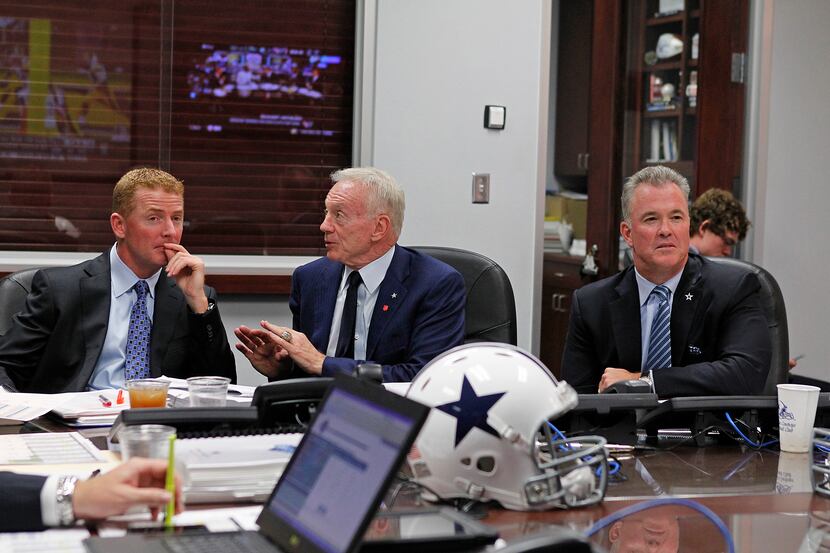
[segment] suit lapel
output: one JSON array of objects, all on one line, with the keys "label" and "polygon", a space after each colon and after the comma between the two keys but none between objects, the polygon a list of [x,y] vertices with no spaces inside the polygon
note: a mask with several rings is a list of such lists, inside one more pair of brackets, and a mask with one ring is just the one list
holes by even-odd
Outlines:
[{"label": "suit lapel", "polygon": [[111,284],[109,260],[108,252],[94,259],[85,270],[87,275],[79,281],[81,304],[81,329],[85,351],[84,361],[81,374],[78,375],[78,381],[83,383],[82,389],[86,386],[102,350],[107,330],[111,299]]},{"label": "suit lapel", "polygon": [[610,303],[611,321],[621,368],[637,372],[642,368],[642,346],[639,293],[633,269],[630,269],[615,289],[619,297]]},{"label": "suit lapel", "polygon": [[404,284],[410,273],[411,254],[400,247],[396,247],[392,261],[382,282],[379,289],[371,320],[367,342],[367,348],[366,355],[368,359],[372,359],[376,349],[387,327],[392,320],[399,316],[399,307],[405,300],[408,290]]},{"label": "suit lapel", "polygon": [[167,277],[163,271],[156,285],[155,290],[153,321],[151,336],[151,350],[150,369],[152,377],[158,377],[162,375],[162,364],[168,347],[172,339],[172,335],[175,329],[177,319],[185,297],[179,292],[174,280]]},{"label": "suit lapel", "polygon": [[341,263],[330,263],[325,266],[316,285],[312,287],[315,296],[313,313],[315,318],[309,322],[309,326],[315,329],[310,339],[317,350],[325,353],[328,347],[334,310],[344,267]]},{"label": "suit lapel", "polygon": [[693,256],[689,256],[672,302],[671,325],[672,357],[672,364],[676,365],[682,362],[687,347],[690,330],[698,309],[703,303],[702,285],[703,281],[700,271],[700,260]]}]

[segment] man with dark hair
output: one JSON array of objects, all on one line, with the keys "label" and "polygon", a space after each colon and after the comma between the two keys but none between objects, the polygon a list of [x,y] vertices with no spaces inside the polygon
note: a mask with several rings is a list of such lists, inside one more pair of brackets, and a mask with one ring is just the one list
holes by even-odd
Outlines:
[{"label": "man with dark hair", "polygon": [[766,381],[771,355],[770,338],[765,317],[760,307],[759,282],[754,274],[711,262],[689,251],[688,182],[679,173],[662,166],[652,166],[641,170],[628,179],[623,188],[621,234],[633,251],[634,265],[615,275],[584,287],[574,292],[569,329],[563,356],[563,378],[581,393],[600,392],[621,380],[644,379],[660,396],[752,394],[760,393]]},{"label": "man with dark hair", "polygon": [[725,190],[713,188],[700,195],[692,205],[690,212],[690,247],[691,251],[700,255],[718,257],[731,255],[734,247],[745,238],[750,222],[742,205],[731,193]]},{"label": "man with dark hair", "polygon": [[36,273],[24,310],[15,316],[12,327],[0,340],[0,385],[9,391],[51,393],[122,387],[126,380],[162,376],[182,378],[198,375],[218,375],[236,379],[235,363],[216,304],[215,291],[204,285],[205,263],[180,245],[183,227],[183,183],[163,170],[142,168],[128,171],[115,185],[110,225],[116,237],[116,245],[94,259],[73,266],[44,269]]}]

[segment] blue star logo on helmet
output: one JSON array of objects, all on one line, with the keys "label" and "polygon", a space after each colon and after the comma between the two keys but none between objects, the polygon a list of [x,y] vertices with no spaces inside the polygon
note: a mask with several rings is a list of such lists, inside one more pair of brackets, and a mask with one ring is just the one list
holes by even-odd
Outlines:
[{"label": "blue star logo on helmet", "polygon": [[464,376],[460,399],[457,401],[435,406],[435,408],[456,418],[455,448],[473,428],[478,428],[500,439],[498,432],[487,423],[487,416],[490,409],[506,392],[478,396],[466,376]]}]

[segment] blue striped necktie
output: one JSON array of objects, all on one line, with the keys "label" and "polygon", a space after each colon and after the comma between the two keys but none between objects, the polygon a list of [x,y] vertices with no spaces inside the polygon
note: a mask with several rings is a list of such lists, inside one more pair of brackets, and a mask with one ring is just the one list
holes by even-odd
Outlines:
[{"label": "blue striped necktie", "polygon": [[657,309],[652,321],[650,334],[649,347],[644,373],[648,373],[652,370],[671,366],[670,308],[671,304],[671,290],[662,284],[652,290],[651,295],[655,296],[659,301]]},{"label": "blue striped necktie", "polygon": [[133,287],[137,295],[137,300],[131,309],[125,356],[125,379],[130,380],[150,377],[150,340],[152,324],[149,318],[147,307],[147,295],[149,291],[149,287],[146,281],[140,279]]}]

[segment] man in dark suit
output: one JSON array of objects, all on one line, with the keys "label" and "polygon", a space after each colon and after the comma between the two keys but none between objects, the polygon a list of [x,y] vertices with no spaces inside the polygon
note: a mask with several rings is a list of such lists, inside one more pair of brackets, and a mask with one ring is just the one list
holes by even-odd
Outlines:
[{"label": "man in dark suit", "polygon": [[689,252],[688,184],[685,178],[667,167],[646,167],[629,178],[623,189],[621,234],[634,253],[634,265],[615,275],[577,290],[573,298],[569,330],[563,357],[563,378],[582,393],[594,393],[623,380],[645,379],[660,396],[752,394],[760,393],[767,377],[771,352],[770,339],[759,297],[760,285],[755,275],[714,263]]},{"label": "man in dark suit", "polygon": [[[0,488],[4,492],[0,496],[0,532],[25,531],[36,531],[52,526],[66,526],[74,524],[76,520],[98,520],[125,513],[129,508],[136,506],[149,506],[155,517],[172,498],[170,493],[164,489],[167,466],[167,460],[134,458],[99,477],[81,480],[71,476],[56,475],[51,477],[0,472]],[[176,513],[181,511],[181,485],[177,478],[176,485]]]},{"label": "man in dark suit", "polygon": [[0,385],[10,391],[49,393],[121,387],[127,379],[162,376],[185,378],[196,375],[222,375],[235,380],[235,365],[216,303],[215,291],[204,285],[204,263],[180,245],[183,220],[183,184],[171,175],[157,169],[143,168],[127,172],[115,186],[110,221],[117,242],[109,251],[89,261],[70,267],[43,269],[36,274],[24,310],[16,316],[11,328],[0,340]]},{"label": "man in dark suit", "polygon": [[311,375],[331,376],[338,372],[352,373],[359,363],[368,362],[381,364],[383,380],[387,382],[409,381],[431,358],[463,342],[464,328],[465,289],[461,275],[446,264],[395,244],[401,231],[404,213],[404,192],[389,174],[374,168],[352,168],[335,172],[331,177],[334,184],[326,198],[326,215],[321,225],[327,252],[326,257],[298,268],[293,272],[290,305],[293,316],[293,329],[288,329],[262,321],[263,329],[237,328],[238,348],[260,372],[272,379]]}]

